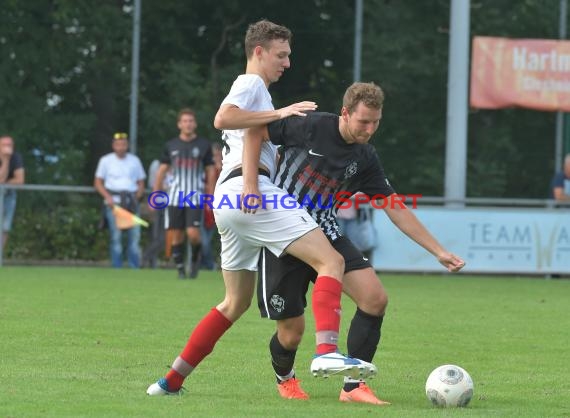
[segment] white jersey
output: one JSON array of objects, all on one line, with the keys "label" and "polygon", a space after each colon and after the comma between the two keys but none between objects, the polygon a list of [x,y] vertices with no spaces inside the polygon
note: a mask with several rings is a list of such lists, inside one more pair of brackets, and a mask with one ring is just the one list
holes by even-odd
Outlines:
[{"label": "white jersey", "polygon": [[141,161],[136,155],[127,152],[123,158],[119,158],[114,151],[105,155],[99,160],[95,174],[95,177],[103,180],[104,187],[108,190],[119,192],[121,191],[134,192],[138,191],[138,181],[146,179],[146,176]]},{"label": "white jersey", "polygon": [[[230,104],[247,111],[265,111],[274,109],[271,96],[261,77],[255,74],[242,74],[237,77],[222,104]],[[223,150],[222,170],[217,183],[222,182],[233,169],[242,165],[242,158],[245,130],[243,129],[235,130],[224,130],[222,138],[229,150],[225,149]],[[269,169],[272,179],[276,171],[277,153],[277,147],[267,140],[262,145],[260,159],[260,163]]]}]

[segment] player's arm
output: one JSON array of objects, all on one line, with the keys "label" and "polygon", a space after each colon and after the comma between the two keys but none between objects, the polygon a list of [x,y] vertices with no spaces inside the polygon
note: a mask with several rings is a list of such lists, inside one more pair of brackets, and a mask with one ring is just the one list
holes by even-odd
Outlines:
[{"label": "player's arm", "polygon": [[161,163],[158,170],[157,171],[154,184],[153,187],[153,191],[155,191],[162,190],[162,186],[167,172],[168,172],[170,166],[169,164]]},{"label": "player's arm", "polygon": [[15,170],[12,178],[6,181],[7,184],[17,184],[21,185],[25,183],[25,173],[24,168],[19,168]]},{"label": "player's arm", "polygon": [[[397,204],[391,204],[390,202],[386,205],[385,212],[390,219],[400,230],[417,243],[437,258],[439,262],[451,272],[458,272],[466,263],[459,257],[447,251],[435,238],[419,220],[409,208],[399,200]],[[391,199],[398,196],[394,194],[386,198]]]},{"label": "player's arm", "polygon": [[94,182],[94,186],[97,191],[104,199],[106,204],[111,207],[114,206],[114,203],[112,195],[108,192],[104,186],[104,182],[102,178],[98,177],[95,177]]},{"label": "player's arm", "polygon": [[242,158],[243,192],[241,197],[242,205],[242,210],[246,213],[255,213],[258,205],[260,204],[261,196],[258,184],[258,174],[261,150],[262,143],[268,138],[267,126],[263,125],[264,126],[251,128],[247,129],[244,136],[244,144]]},{"label": "player's arm", "polygon": [[145,181],[144,179],[140,179],[138,180],[137,181],[137,190],[135,195],[135,199],[136,199],[138,203],[142,198],[144,194],[145,188]]},{"label": "player's arm", "polygon": [[553,195],[555,200],[560,201],[570,201],[570,196],[565,194],[564,189],[563,187],[559,187],[555,186],[553,189]]},{"label": "player's arm", "polygon": [[216,178],[216,172],[215,167],[213,164],[205,167],[206,180],[205,185],[205,193],[211,195],[213,195],[215,186]]},{"label": "player's arm", "polygon": [[8,176],[9,166],[9,157],[4,158],[3,154],[0,154],[0,183],[6,183],[6,181]]},{"label": "player's arm", "polygon": [[250,111],[242,109],[232,104],[223,104],[218,111],[214,120],[214,128],[222,130],[244,129],[252,127],[265,125],[271,122],[295,115],[300,116],[306,116],[305,112],[315,110],[317,107],[316,103],[311,101],[303,101],[277,110],[259,111]]}]

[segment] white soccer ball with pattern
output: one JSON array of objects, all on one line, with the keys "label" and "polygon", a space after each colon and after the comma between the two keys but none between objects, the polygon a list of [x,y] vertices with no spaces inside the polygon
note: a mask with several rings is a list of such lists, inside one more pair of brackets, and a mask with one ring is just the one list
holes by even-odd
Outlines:
[{"label": "white soccer ball with pattern", "polygon": [[441,407],[465,407],[470,401],[473,395],[474,385],[471,377],[467,371],[460,367],[455,365],[442,365],[433,370],[426,381],[426,394],[429,400],[435,405]]}]

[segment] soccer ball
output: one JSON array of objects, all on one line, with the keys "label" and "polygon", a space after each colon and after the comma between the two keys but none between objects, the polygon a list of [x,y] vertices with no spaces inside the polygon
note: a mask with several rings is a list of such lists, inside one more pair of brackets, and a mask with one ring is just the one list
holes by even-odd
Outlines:
[{"label": "soccer ball", "polygon": [[426,382],[426,394],[428,398],[435,406],[444,407],[465,407],[470,401],[473,395],[474,385],[471,377],[465,369],[455,365],[441,365],[431,372]]}]

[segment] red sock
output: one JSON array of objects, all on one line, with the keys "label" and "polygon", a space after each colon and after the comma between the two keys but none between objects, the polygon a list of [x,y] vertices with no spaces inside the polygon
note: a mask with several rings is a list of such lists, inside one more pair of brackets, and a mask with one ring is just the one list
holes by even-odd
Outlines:
[{"label": "red sock", "polygon": [[166,374],[165,378],[167,381],[169,391],[176,391],[180,389],[186,377],[181,375],[175,370],[174,369],[170,369],[170,371]]},{"label": "red sock", "polygon": [[[312,304],[316,327],[316,332],[329,331],[334,334],[334,338],[338,338],[338,334],[340,325],[340,318],[341,306],[340,302],[342,291],[342,283],[335,279],[328,276],[319,276],[317,279],[313,288],[312,300]],[[336,351],[337,347],[337,342],[332,339],[325,342],[318,340],[316,351],[317,354],[324,354]]]},{"label": "red sock", "polygon": [[[210,312],[202,319],[191,334],[187,343],[180,356],[185,361],[194,368],[209,354],[211,353],[215,345],[225,332],[231,327],[232,323],[215,308],[212,308]],[[166,376],[166,379],[170,390],[177,390],[181,387],[185,377],[176,371],[171,369]]]}]

